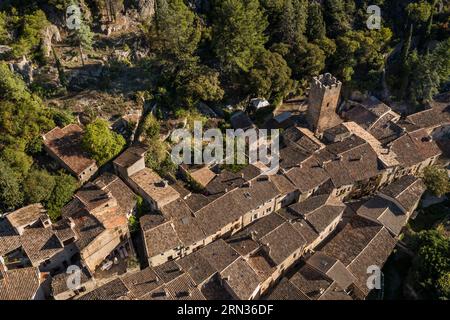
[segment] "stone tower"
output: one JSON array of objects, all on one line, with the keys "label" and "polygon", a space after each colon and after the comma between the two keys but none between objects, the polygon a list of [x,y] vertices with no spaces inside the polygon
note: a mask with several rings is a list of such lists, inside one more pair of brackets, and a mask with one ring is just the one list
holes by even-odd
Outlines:
[{"label": "stone tower", "polygon": [[337,125],[342,122],[336,112],[341,90],[342,83],[330,74],[326,73],[317,77],[314,77],[310,87],[308,109],[307,119],[310,126],[313,131],[317,136],[321,136],[324,131]]}]

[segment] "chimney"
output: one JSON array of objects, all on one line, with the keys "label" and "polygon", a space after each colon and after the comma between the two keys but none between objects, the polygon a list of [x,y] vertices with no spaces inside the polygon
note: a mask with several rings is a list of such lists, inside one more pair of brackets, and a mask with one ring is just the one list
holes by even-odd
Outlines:
[{"label": "chimney", "polygon": [[161,184],[164,189],[165,188],[168,186],[168,181],[164,179],[161,181]]}]

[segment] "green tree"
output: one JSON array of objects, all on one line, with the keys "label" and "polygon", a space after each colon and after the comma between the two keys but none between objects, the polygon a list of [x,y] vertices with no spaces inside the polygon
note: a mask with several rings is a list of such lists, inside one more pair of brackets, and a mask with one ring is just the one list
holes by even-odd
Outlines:
[{"label": "green tree", "polygon": [[11,71],[6,63],[0,61],[0,148],[7,146],[13,146],[17,150],[25,150],[28,144],[42,133],[54,127],[54,123],[51,118],[51,113],[49,109],[44,106],[40,98],[30,92],[22,79]]},{"label": "green tree", "polygon": [[32,13],[24,15],[20,22],[19,33],[19,37],[17,41],[13,44],[13,56],[18,57],[29,54],[40,48],[42,37],[42,32],[45,27],[49,25],[49,23],[44,12],[42,10],[38,10]]},{"label": "green tree", "polygon": [[143,127],[144,134],[146,139],[150,140],[159,138],[160,128],[160,124],[153,114],[149,113],[146,117],[144,122]]},{"label": "green tree", "polygon": [[182,60],[191,58],[198,46],[201,36],[201,25],[196,15],[186,5],[183,0],[157,0],[157,8],[155,17],[156,37],[156,43],[164,53],[165,54]]},{"label": "green tree", "polygon": [[92,50],[93,43],[93,39],[94,35],[91,30],[89,25],[86,22],[82,21],[80,26],[79,29],[75,30],[73,34],[73,39],[80,52],[80,56],[82,63],[83,67],[85,64],[84,55],[84,51],[87,50]]},{"label": "green tree", "polygon": [[237,74],[242,71],[248,72],[254,64],[256,58],[263,49],[267,39],[264,32],[268,25],[268,22],[262,11],[258,0],[218,0],[214,2],[213,36],[212,43],[213,50],[218,58],[223,69],[228,72]]},{"label": "green tree", "polygon": [[69,111],[64,109],[52,109],[52,117],[56,125],[60,127],[64,127],[70,124],[75,123],[75,118],[73,114]]},{"label": "green tree", "polygon": [[171,161],[171,157],[168,151],[168,146],[165,142],[158,139],[154,139],[154,140],[147,142],[148,148],[145,161],[147,166],[155,171],[162,177],[174,176],[176,172],[177,166]]},{"label": "green tree", "polygon": [[417,237],[417,254],[413,262],[412,271],[416,281],[416,285],[428,298],[449,299],[450,297],[448,288],[449,286],[449,279],[448,275],[450,271],[450,239],[449,239],[436,230],[427,230],[419,233]]},{"label": "green tree", "polygon": [[434,95],[438,93],[440,88],[441,84],[446,82],[450,76],[450,59],[447,58],[450,56],[450,41],[449,39],[438,44],[434,51],[431,53],[427,53],[421,56],[415,51],[412,53],[408,62],[408,71],[415,71],[411,72],[410,91],[410,101],[416,104],[423,103],[432,100]]},{"label": "green tree", "polygon": [[414,22],[418,23],[419,22],[427,22],[430,17],[432,11],[432,7],[430,3],[426,1],[418,1],[420,2],[411,3],[407,5],[406,10],[407,13],[409,18]]},{"label": "green tree", "polygon": [[16,150],[15,148],[11,147],[5,147],[1,153],[0,158],[8,164],[16,173],[22,177],[26,176],[32,165],[33,159],[24,152],[20,150]]},{"label": "green tree", "polygon": [[392,36],[391,30],[387,28],[381,28],[380,30],[360,31],[350,31],[341,36],[336,39],[337,50],[333,58],[334,73],[343,80],[347,82],[354,80],[354,84],[363,88],[374,84],[366,84],[368,74],[375,72],[381,73],[384,66],[384,55],[388,49],[388,45]]},{"label": "green tree", "polygon": [[306,33],[309,40],[311,41],[324,39],[326,36],[326,28],[323,16],[322,7],[319,3],[315,2],[311,2],[308,7],[308,12],[307,29]]},{"label": "green tree", "polygon": [[20,184],[20,181],[16,173],[12,170],[8,164],[1,160],[0,161],[0,210],[5,211],[14,209],[19,206],[23,203],[24,197]]},{"label": "green tree", "polygon": [[192,108],[190,109],[186,109],[180,108],[175,111],[175,115],[178,119],[182,119],[186,124],[186,127],[192,130],[194,127],[194,123],[197,121],[202,122],[200,123],[204,124],[208,121],[207,117],[202,114],[196,109]]},{"label": "green tree", "polygon": [[59,173],[55,178],[55,185],[53,191],[48,199],[44,204],[52,221],[56,221],[61,215],[61,211],[62,207],[72,199],[74,193],[78,187],[78,183],[75,178],[63,172],[59,172]]},{"label": "green tree", "polygon": [[291,79],[291,74],[292,72],[287,63],[281,55],[277,53],[273,53],[265,49],[260,55],[257,60],[255,65],[251,70],[249,74],[249,81],[251,88],[251,92],[254,96],[267,98],[276,104],[282,101],[282,100],[293,87],[293,82]]},{"label": "green tree", "polygon": [[96,160],[98,165],[101,166],[119,154],[122,150],[126,143],[124,138],[120,135],[110,130],[109,127],[108,122],[102,119],[97,119],[86,126],[86,131],[83,137],[83,146],[86,151],[90,153],[92,157]]},{"label": "green tree", "polygon": [[0,12],[0,43],[6,43],[9,39],[9,33],[7,25],[7,17],[6,13],[2,12]]},{"label": "green tree", "polygon": [[221,86],[218,72],[206,66],[194,62],[179,69],[179,71],[176,75],[173,84],[175,87],[175,95],[177,98],[179,105],[191,107],[200,101],[217,101],[223,98],[224,92]]},{"label": "green tree", "polygon": [[48,199],[53,192],[55,185],[55,178],[51,175],[45,170],[35,170],[30,171],[28,175],[24,180],[22,184],[25,196],[25,200],[30,204],[39,203]]},{"label": "green tree", "polygon": [[319,74],[325,67],[325,62],[326,56],[323,50],[317,45],[313,43],[304,42],[295,45],[294,47],[291,47],[288,53],[285,58],[289,65],[292,70],[293,78],[297,80],[305,80],[309,81],[310,78]]},{"label": "green tree", "polygon": [[425,168],[423,174],[423,179],[428,189],[435,195],[439,197],[450,191],[450,181],[447,173],[445,169],[440,168],[436,166],[430,166]]},{"label": "green tree", "polygon": [[326,21],[328,28],[329,33],[332,38],[336,37],[345,33],[352,30],[354,13],[355,13],[355,4],[353,0],[326,0],[324,3],[324,13],[326,13]]}]

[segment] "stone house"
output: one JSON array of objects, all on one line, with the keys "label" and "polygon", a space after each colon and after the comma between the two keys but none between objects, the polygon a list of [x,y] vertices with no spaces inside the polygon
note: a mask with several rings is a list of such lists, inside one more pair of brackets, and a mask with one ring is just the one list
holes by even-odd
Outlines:
[{"label": "stone house", "polygon": [[61,165],[65,169],[74,175],[79,181],[84,182],[96,173],[98,169],[96,163],[82,148],[82,144],[83,130],[76,124],[71,124],[63,128],[56,127],[47,133],[43,135],[43,144],[45,151]]}]

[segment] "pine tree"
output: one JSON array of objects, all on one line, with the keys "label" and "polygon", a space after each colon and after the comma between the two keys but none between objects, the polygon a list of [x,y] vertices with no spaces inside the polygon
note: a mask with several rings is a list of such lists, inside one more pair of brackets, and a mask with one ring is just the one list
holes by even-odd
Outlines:
[{"label": "pine tree", "polygon": [[186,5],[183,0],[158,0],[155,18],[156,31],[157,35],[157,41],[161,48],[160,49],[168,55],[180,59],[186,59],[193,55],[198,46],[201,36],[201,32],[200,25],[196,16]]},{"label": "pine tree", "polygon": [[90,50],[92,49],[93,41],[93,37],[94,35],[91,30],[89,26],[89,25],[84,22],[82,22],[79,29],[76,30],[74,34],[74,38],[80,52],[81,59],[83,67],[85,64],[84,55],[84,51],[86,50]]},{"label": "pine tree", "polygon": [[326,28],[325,23],[323,18],[323,14],[321,6],[316,2],[311,2],[308,8],[308,14],[307,29],[306,33],[309,40],[311,41],[324,39],[326,36]]},{"label": "pine tree", "polygon": [[355,11],[355,5],[353,0],[327,0],[324,2],[325,6],[326,20],[329,30],[330,36],[334,38],[352,29],[353,20],[353,16]]},{"label": "pine tree", "polygon": [[220,62],[223,69],[231,73],[247,72],[252,67],[259,52],[263,51],[267,38],[264,33],[268,25],[268,22],[262,11],[258,0],[224,0],[215,2],[213,32],[213,49]]}]

